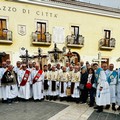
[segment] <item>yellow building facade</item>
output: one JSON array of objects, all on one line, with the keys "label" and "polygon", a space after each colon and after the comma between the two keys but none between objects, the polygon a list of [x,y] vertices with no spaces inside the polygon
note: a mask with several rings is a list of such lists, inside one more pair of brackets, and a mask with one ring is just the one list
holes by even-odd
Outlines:
[{"label": "yellow building facade", "polygon": [[[9,55],[11,60],[14,65],[18,59],[20,61],[21,48],[26,48],[29,52],[30,55],[36,54],[39,48],[41,48],[43,54],[48,54],[48,52],[54,48],[54,43],[56,43],[58,48],[62,50],[63,46],[67,48],[66,52],[70,47],[71,52],[75,52],[79,54],[81,60],[86,61],[92,62],[93,60],[98,58],[98,53],[100,52],[102,58],[107,59],[109,63],[114,63],[117,68],[119,66],[119,62],[115,61],[120,57],[119,51],[120,47],[120,10],[105,7],[101,8],[97,6],[91,5],[86,5],[81,3],[78,6],[72,2],[68,4],[62,1],[58,0],[57,2],[53,1],[24,0],[24,2],[21,0],[0,0],[0,20],[1,28],[0,47],[0,52],[4,52]],[[12,37],[10,36],[12,31]],[[78,42],[74,42],[75,39]],[[5,24],[4,22],[5,19]]]}]

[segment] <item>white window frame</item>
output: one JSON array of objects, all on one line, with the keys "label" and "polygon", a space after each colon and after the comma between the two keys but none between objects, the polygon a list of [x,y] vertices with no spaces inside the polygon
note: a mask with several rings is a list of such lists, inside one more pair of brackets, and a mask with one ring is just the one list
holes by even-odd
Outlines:
[{"label": "white window frame", "polygon": [[41,22],[46,23],[46,32],[49,32],[48,21],[48,20],[39,19],[35,19],[35,32],[37,29],[37,22]]},{"label": "white window frame", "polygon": [[6,16],[0,16],[0,19],[6,19],[6,25],[8,30],[9,30],[8,26],[9,18]]}]

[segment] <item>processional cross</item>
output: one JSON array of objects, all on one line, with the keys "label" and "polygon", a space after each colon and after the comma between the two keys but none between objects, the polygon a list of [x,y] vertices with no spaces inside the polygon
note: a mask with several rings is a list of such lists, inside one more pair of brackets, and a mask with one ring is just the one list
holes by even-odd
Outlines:
[{"label": "processional cross", "polygon": [[41,53],[42,51],[39,47],[38,50],[38,55],[33,55],[33,59],[36,58],[38,58],[38,61],[40,65],[40,69],[42,70],[42,58],[47,57],[47,55],[42,55]]},{"label": "processional cross", "polygon": [[99,51],[98,55],[98,59],[93,59],[92,62],[98,62],[98,65],[101,66],[101,62],[106,62],[107,60],[101,58],[101,53]]},{"label": "processional cross", "polygon": [[53,51],[48,51],[49,54],[53,54],[55,62],[57,62],[57,61],[59,58],[59,54],[62,54],[63,52],[64,51],[60,51],[57,47],[56,43],[55,42]]},{"label": "processional cross", "polygon": [[67,56],[69,63],[70,63],[71,56],[72,57],[76,55],[72,53],[70,49],[69,49],[68,53],[63,56]]},{"label": "processional cross", "polygon": [[31,57],[28,53],[28,50],[24,51],[27,53],[24,55],[22,55],[19,57],[25,59],[25,62],[28,66],[28,60],[33,58],[32,57],[32,55]]}]

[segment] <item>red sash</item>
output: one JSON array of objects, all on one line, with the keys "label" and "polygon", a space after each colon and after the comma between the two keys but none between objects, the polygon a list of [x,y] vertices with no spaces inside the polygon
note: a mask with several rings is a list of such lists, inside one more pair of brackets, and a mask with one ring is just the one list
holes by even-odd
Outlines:
[{"label": "red sash", "polygon": [[41,70],[39,70],[35,77],[33,79],[33,84],[37,82],[37,81],[40,77],[43,71]]},{"label": "red sash", "polygon": [[30,71],[28,70],[26,70],[23,78],[21,84],[20,82],[20,86],[25,86],[28,80],[29,74],[30,76]]}]

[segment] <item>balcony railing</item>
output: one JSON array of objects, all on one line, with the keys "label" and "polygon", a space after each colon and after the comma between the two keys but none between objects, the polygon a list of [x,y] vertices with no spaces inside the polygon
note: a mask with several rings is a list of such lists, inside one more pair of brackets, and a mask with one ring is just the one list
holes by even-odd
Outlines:
[{"label": "balcony railing", "polygon": [[102,38],[104,39],[100,39],[99,44],[99,48],[102,49],[106,49],[111,50],[115,48],[115,44],[116,42],[115,38],[108,39]]},{"label": "balcony railing", "polygon": [[41,34],[40,32],[36,31],[37,32],[33,32],[32,35],[32,44],[39,45],[51,45],[51,34],[48,32]]},{"label": "balcony railing", "polygon": [[66,38],[67,42],[67,46],[70,47],[83,47],[84,45],[84,37],[81,35],[76,36],[74,35],[68,35]]},{"label": "balcony railing", "polygon": [[11,44],[12,42],[12,31],[5,29],[3,30],[1,30],[0,33],[0,43],[6,43]]}]

